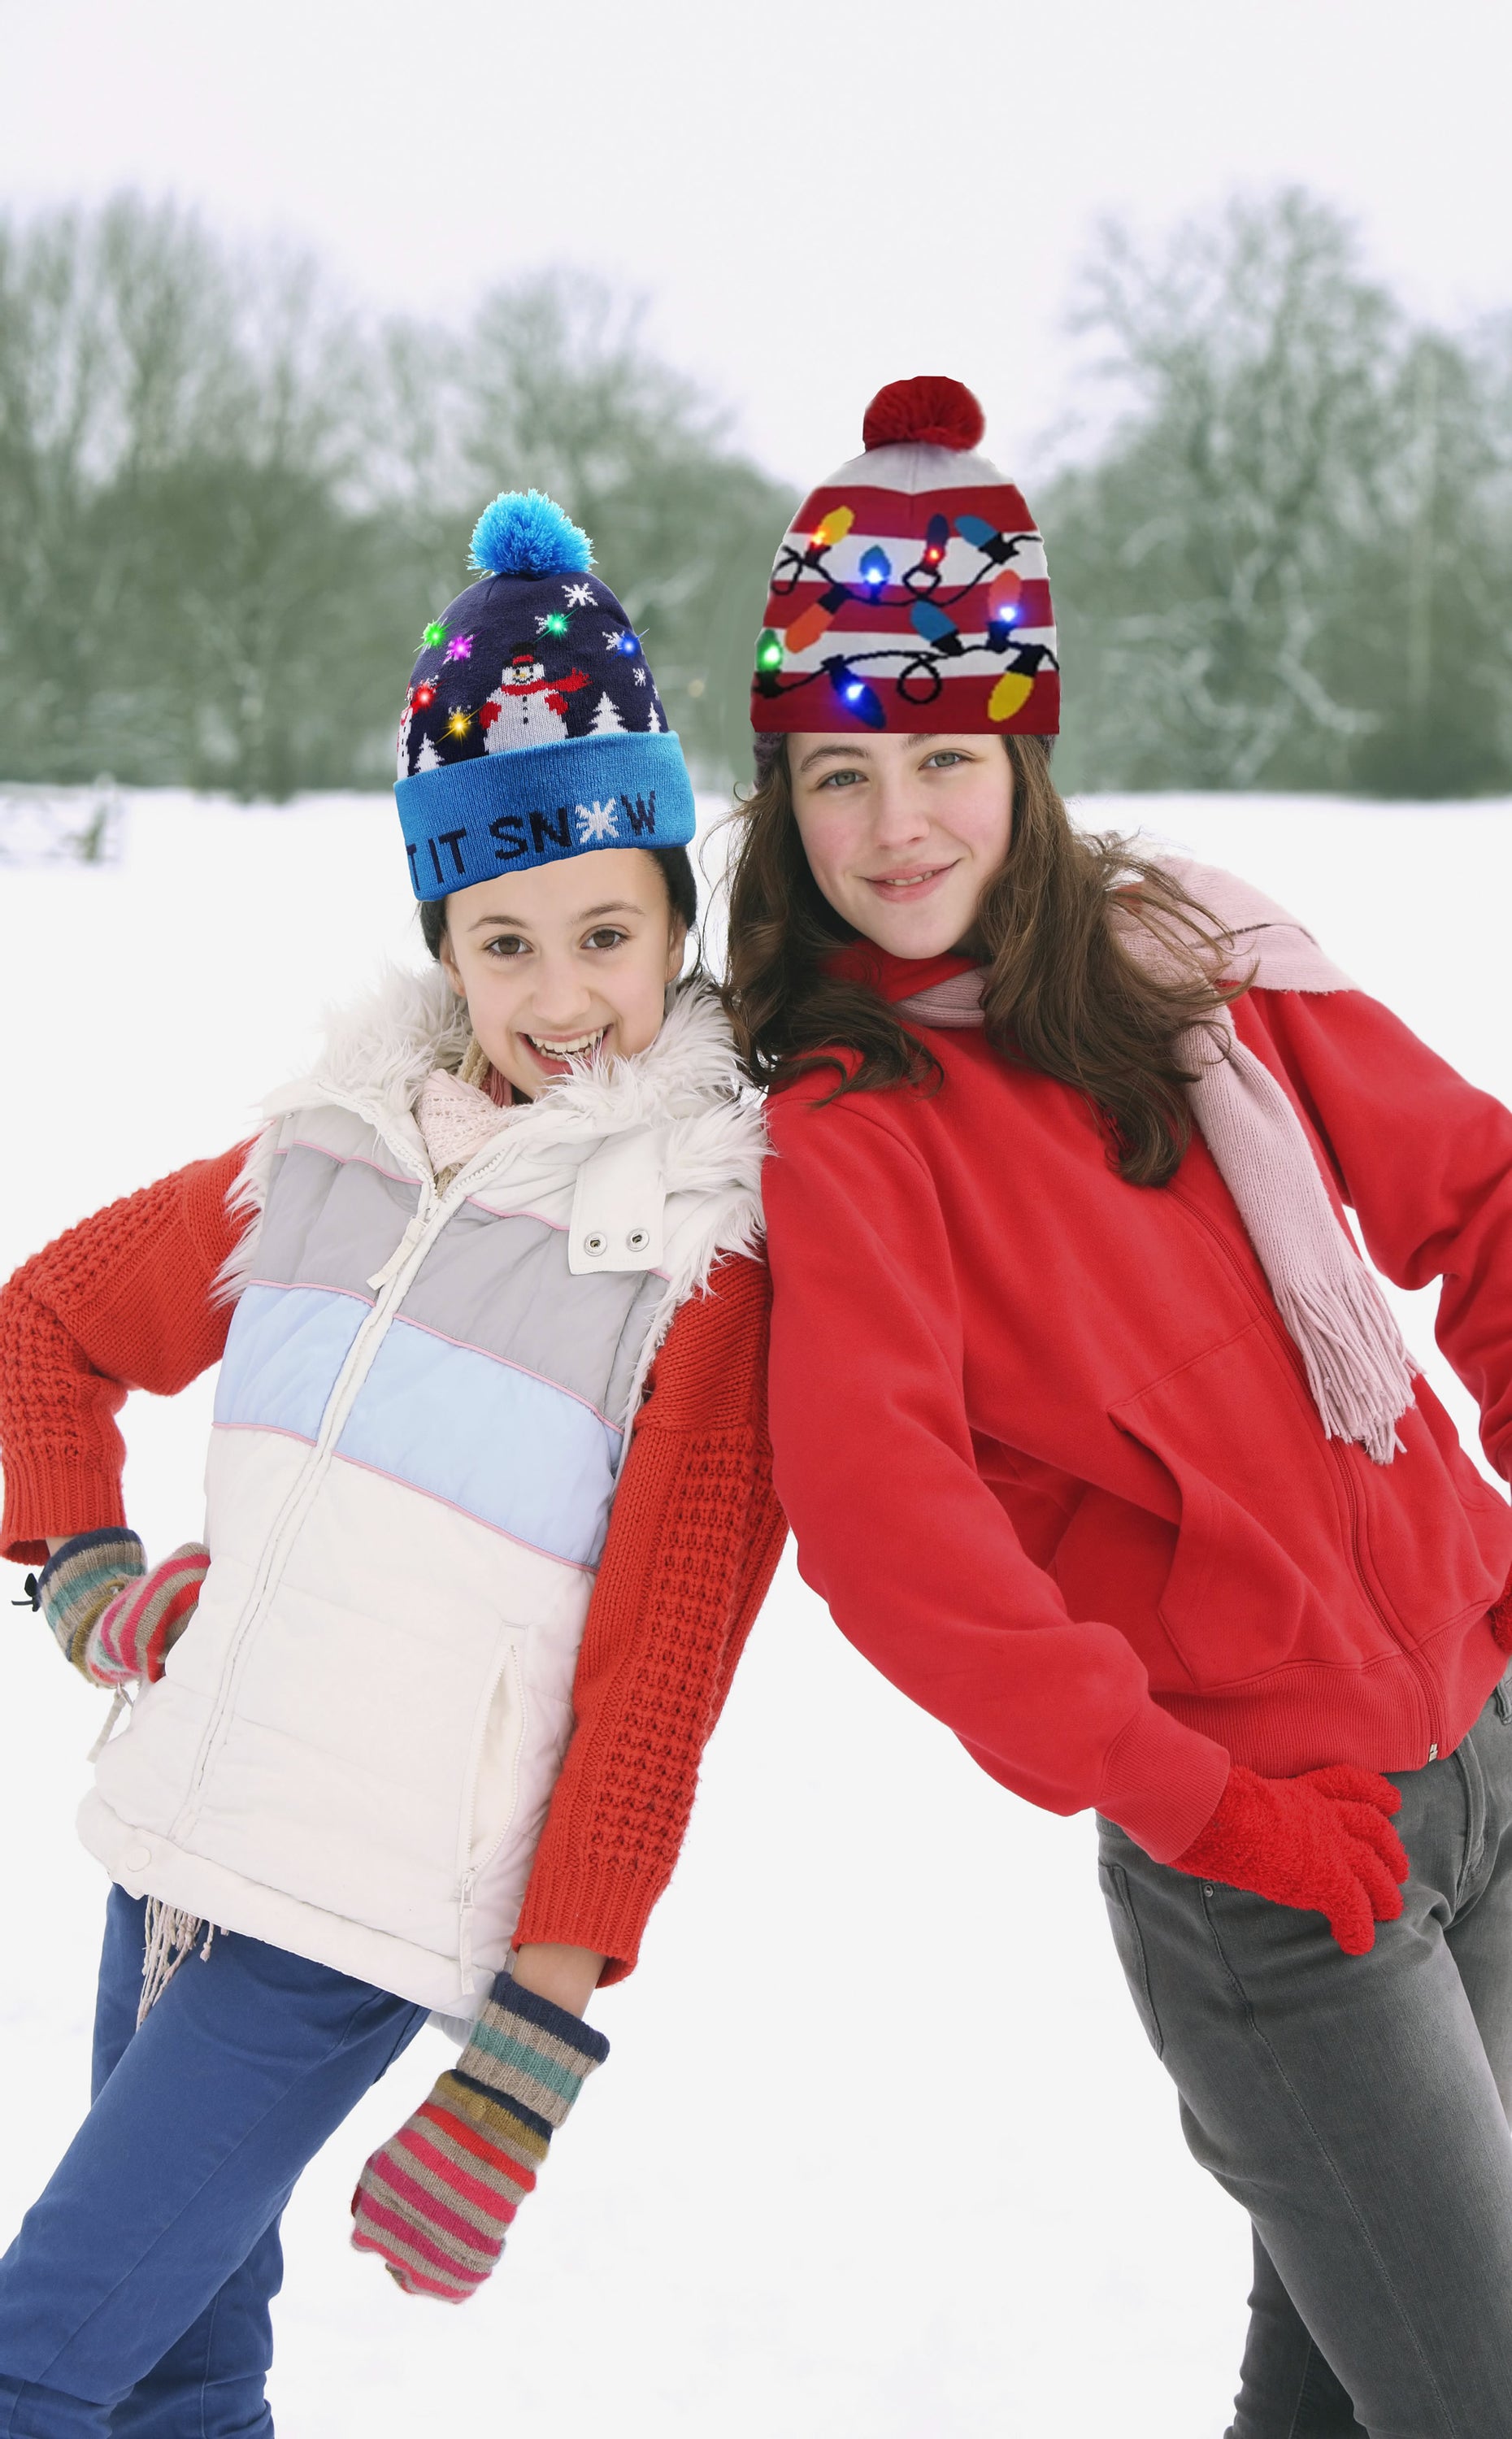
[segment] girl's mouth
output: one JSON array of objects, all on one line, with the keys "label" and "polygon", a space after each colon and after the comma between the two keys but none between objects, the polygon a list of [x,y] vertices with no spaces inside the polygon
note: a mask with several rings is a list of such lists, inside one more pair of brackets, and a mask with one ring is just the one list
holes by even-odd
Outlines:
[{"label": "girl's mouth", "polygon": [[540,1065],[552,1074],[571,1073],[572,1061],[592,1057],[603,1041],[609,1027],[604,1026],[574,1037],[546,1039],[526,1034],[523,1037]]},{"label": "girl's mouth", "polygon": [[866,877],[866,885],[881,898],[893,900],[924,897],[954,868],[952,864]]}]

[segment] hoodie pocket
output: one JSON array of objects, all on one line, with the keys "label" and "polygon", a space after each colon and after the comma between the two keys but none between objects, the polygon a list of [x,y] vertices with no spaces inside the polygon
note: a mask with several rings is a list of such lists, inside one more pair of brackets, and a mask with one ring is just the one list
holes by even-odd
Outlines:
[{"label": "hoodie pocket", "polygon": [[1112,1422],[1153,1460],[1144,1506],[1173,1528],[1174,1545],[1157,1608],[1162,1622],[1195,1687],[1205,1692],[1238,1683],[1298,1659],[1339,1661],[1361,1656],[1349,1644],[1359,1630],[1359,1589],[1349,1558],[1349,1522],[1315,1415],[1260,1321],[1109,1409]]}]

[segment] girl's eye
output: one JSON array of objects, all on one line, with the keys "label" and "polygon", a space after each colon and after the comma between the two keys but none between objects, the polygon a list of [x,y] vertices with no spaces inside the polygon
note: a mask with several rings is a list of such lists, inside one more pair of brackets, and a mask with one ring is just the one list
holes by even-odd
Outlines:
[{"label": "girl's eye", "polygon": [[610,927],[604,927],[588,935],[585,945],[590,950],[611,950],[622,944],[629,936],[624,931]]},{"label": "girl's eye", "polygon": [[528,952],[528,945],[520,935],[501,935],[488,940],[485,945],[485,953],[506,961]]},{"label": "girl's eye", "polygon": [[957,749],[941,749],[926,758],[924,767],[947,768],[965,761],[969,757]]},{"label": "girl's eye", "polygon": [[861,780],[863,774],[858,770],[838,770],[826,774],[817,784],[818,791],[832,791]]}]

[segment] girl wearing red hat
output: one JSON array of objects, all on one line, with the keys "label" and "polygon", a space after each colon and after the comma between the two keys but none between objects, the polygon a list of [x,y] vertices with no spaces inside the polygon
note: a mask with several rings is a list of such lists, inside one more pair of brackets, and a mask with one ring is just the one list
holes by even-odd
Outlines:
[{"label": "girl wearing red hat", "polygon": [[731,884],[730,1001],[751,1073],[773,1088],[765,1200],[774,1296],[770,1392],[777,1483],[807,1576],[849,1638],[1008,1788],[1056,1812],[1098,1812],[1102,1885],[1136,2008],[1178,2087],[1190,2147],[1252,2216],[1257,2277],[1233,2439],[1502,2433],[1512,2328],[1512,1890],[1511,1512],[1465,1454],[1347,1234],[1348,1206],[1379,1270],[1405,1286],[1442,1278],[1438,1339],[1478,1400],[1491,1462],[1512,1467],[1512,1115],[1464,1081],[1337,969],[1298,921],[1238,880],[1073,830],[1050,775],[1059,673],[1043,548],[1021,495],[979,453],[981,410],[957,383],[920,379],[885,389],[867,413],[864,452],[811,494],[777,553],[754,685],[758,785],[742,816]]}]

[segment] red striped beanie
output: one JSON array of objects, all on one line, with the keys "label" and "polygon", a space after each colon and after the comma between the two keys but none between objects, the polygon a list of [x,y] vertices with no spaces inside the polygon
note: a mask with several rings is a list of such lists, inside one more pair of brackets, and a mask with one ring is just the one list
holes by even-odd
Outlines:
[{"label": "red striped beanie", "polygon": [[962,383],[941,377],[919,377],[888,384],[872,401],[863,422],[863,452],[810,492],[777,551],[753,681],[752,722],[758,735],[851,729],[1055,735],[1059,726],[1059,681],[1056,632],[1042,542],[1020,492],[977,448],[985,424],[979,402]]}]

